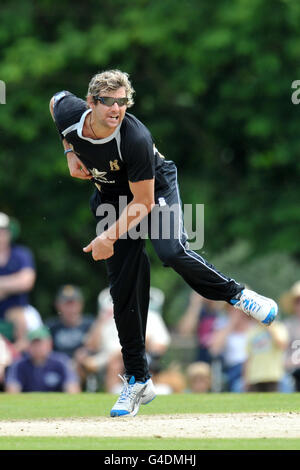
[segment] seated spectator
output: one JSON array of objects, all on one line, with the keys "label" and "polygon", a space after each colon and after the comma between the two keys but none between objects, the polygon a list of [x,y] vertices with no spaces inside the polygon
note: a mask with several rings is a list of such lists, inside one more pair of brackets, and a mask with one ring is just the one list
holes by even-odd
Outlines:
[{"label": "seated spectator", "polygon": [[24,310],[24,314],[25,318],[26,328],[28,332],[31,331],[35,330],[44,325],[40,314],[37,309],[33,306],[31,305],[27,305]]},{"label": "seated spectator", "polygon": [[[123,363],[118,335],[113,315],[113,303],[108,289],[106,289],[98,295],[98,316],[90,332],[85,344],[86,351],[76,357],[81,367],[86,370],[86,373],[98,373],[105,370],[105,391],[112,393],[119,393],[121,384],[117,374],[123,374]],[[156,311],[149,309],[146,333],[146,352],[151,370],[152,367],[157,368],[161,357],[164,355],[170,343],[170,335],[159,311],[162,296],[158,294],[157,289],[151,288],[150,293],[150,307],[155,308]]]},{"label": "seated spectator", "polygon": [[181,367],[176,363],[171,363],[167,368],[163,370],[153,374],[152,379],[155,386],[156,394],[159,395],[164,395],[176,393],[183,393],[186,388],[186,380],[184,375],[181,370]]},{"label": "seated spectator", "polygon": [[70,359],[66,356],[52,351],[52,343],[51,336],[47,328],[43,326],[38,329],[33,331],[28,334],[29,343],[28,353],[23,357],[15,362],[9,367],[5,382],[6,386],[7,393],[32,392],[57,392],[78,393],[80,390],[77,377],[71,366]]},{"label": "seated spectator", "polygon": [[235,392],[239,393],[244,391],[243,371],[243,367],[247,357],[246,345],[247,339],[247,331],[249,327],[249,317],[239,311],[229,304],[225,307],[228,315],[220,317],[215,324],[215,329],[211,339],[210,352],[213,357],[222,356],[227,389],[231,392]]},{"label": "seated spectator", "polygon": [[274,392],[278,391],[279,384],[284,374],[284,353],[288,343],[288,332],[286,327],[281,322],[276,321],[267,327],[251,320],[252,325],[248,332],[247,339],[247,352],[248,358],[245,367],[245,379],[247,391],[254,392]]},{"label": "seated spectator", "polygon": [[163,293],[160,289],[151,286],[150,291],[150,297],[146,333],[146,355],[148,360],[150,373],[156,373],[160,371],[162,367],[161,364],[161,360],[167,351],[171,341],[171,336],[165,323],[162,316],[162,311],[165,297]]},{"label": "seated spectator", "polygon": [[13,361],[14,354],[13,353],[13,347],[12,347],[7,339],[1,335],[0,336],[0,391],[3,391],[4,389],[5,372],[7,368]]},{"label": "seated spectator", "polygon": [[[11,222],[8,216],[4,213],[0,213],[0,324],[0,331],[15,343],[16,348],[21,351],[27,348],[27,343],[26,338],[27,330],[24,309],[28,304],[28,294],[33,288],[36,276],[33,257],[31,251],[24,246],[12,244]],[[10,331],[10,323],[13,329]]]},{"label": "seated spectator", "polygon": [[177,326],[178,333],[184,336],[196,335],[197,339],[197,348],[195,360],[198,361],[210,363],[212,362],[212,357],[210,351],[211,340],[216,320],[224,308],[225,303],[223,302],[206,299],[194,291],[192,291],[187,309],[180,320]]},{"label": "seated spectator", "polygon": [[300,344],[300,280],[293,285],[289,291],[281,296],[280,303],[283,312],[289,315],[284,322],[284,323],[287,328],[289,336],[289,343],[286,351],[285,364],[286,374],[284,378],[284,387],[282,391],[286,391],[291,392],[295,391],[300,392],[300,356],[299,352]]},{"label": "seated spectator", "polygon": [[209,364],[202,362],[197,362],[190,364],[187,368],[186,372],[189,389],[187,390],[192,393],[206,393],[210,391],[211,387],[211,369]]},{"label": "seated spectator", "polygon": [[49,328],[53,341],[53,347],[54,351],[63,353],[73,358],[78,350],[83,347],[87,333],[92,325],[94,320],[93,316],[83,315],[83,308],[84,304],[83,300],[83,296],[80,289],[72,285],[64,285],[59,290],[57,294],[55,304],[59,317],[60,318],[50,319],[46,323]]}]

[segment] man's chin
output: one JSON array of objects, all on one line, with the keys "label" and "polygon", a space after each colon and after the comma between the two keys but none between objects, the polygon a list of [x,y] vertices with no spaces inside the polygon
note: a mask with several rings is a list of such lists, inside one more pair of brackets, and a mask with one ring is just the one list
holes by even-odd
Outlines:
[{"label": "man's chin", "polygon": [[106,123],[109,128],[116,128],[120,123],[120,119],[114,121],[112,120],[107,120]]}]

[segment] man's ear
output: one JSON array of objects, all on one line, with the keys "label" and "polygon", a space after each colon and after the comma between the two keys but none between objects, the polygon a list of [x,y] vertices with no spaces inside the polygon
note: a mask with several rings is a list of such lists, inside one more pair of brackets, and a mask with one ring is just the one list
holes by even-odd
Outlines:
[{"label": "man's ear", "polygon": [[91,95],[87,95],[87,103],[89,107],[93,109],[93,108],[95,105],[93,98]]}]

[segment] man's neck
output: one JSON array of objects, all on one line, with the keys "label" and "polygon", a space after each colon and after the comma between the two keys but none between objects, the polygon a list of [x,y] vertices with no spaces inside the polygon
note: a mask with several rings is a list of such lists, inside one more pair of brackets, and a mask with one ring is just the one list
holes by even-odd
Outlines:
[{"label": "man's neck", "polygon": [[31,360],[35,367],[41,367],[45,365],[47,360],[49,356],[49,354],[47,357],[43,358],[35,359],[32,357],[31,356]]},{"label": "man's neck", "polygon": [[62,317],[61,320],[63,325],[68,328],[75,328],[79,326],[82,322],[82,316],[80,315],[76,316],[76,317],[69,320],[66,320],[68,319]]},{"label": "man's neck", "polygon": [[83,137],[86,137],[94,139],[94,140],[99,139],[103,139],[108,137],[114,133],[116,129],[111,129],[103,126],[97,122],[93,119],[93,113],[91,112],[86,115],[84,124],[82,132]]}]

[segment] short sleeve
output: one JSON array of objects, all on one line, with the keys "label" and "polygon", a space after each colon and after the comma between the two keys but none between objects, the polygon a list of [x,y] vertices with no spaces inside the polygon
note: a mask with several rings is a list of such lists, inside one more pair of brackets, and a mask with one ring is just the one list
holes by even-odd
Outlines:
[{"label": "short sleeve", "polygon": [[18,361],[14,363],[8,368],[5,381],[6,385],[10,385],[17,384],[20,388],[22,391],[23,386],[21,374],[20,367],[19,368],[20,362]]},{"label": "short sleeve", "polygon": [[54,98],[53,112],[55,123],[60,134],[63,139],[63,133],[66,129],[80,121],[81,116],[87,109],[87,103],[83,100],[77,97],[68,91],[64,90],[55,94],[53,98]]},{"label": "short sleeve", "polygon": [[128,152],[127,151],[126,159],[128,178],[129,182],[136,182],[153,179],[155,174],[155,164],[154,149],[152,139],[150,133],[149,135],[145,134],[137,138],[132,142]]},{"label": "short sleeve", "polygon": [[63,375],[62,385],[64,389],[70,384],[78,384],[79,382],[77,375],[73,368],[71,360],[67,357],[61,359],[61,363],[62,367]]},{"label": "short sleeve", "polygon": [[148,317],[146,333],[146,338],[152,342],[166,346],[170,345],[170,335],[164,322],[160,314],[156,312],[148,311]]},{"label": "short sleeve", "polygon": [[34,258],[32,253],[28,248],[24,247],[18,247],[16,251],[16,256],[18,257],[20,269],[29,268],[35,269],[35,265]]}]

